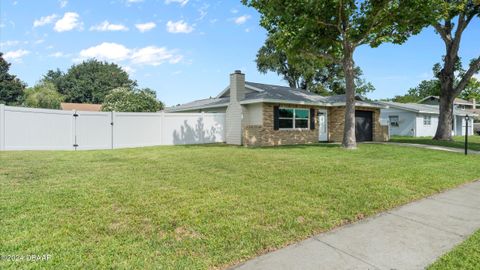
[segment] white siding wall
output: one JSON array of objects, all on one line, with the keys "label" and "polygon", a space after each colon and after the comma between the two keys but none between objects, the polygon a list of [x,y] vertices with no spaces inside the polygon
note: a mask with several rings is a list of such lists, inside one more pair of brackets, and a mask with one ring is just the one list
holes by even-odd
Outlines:
[{"label": "white siding wall", "polygon": [[[456,125],[455,134],[453,135],[460,136],[465,136],[466,122],[465,117],[461,116],[456,116]],[[474,118],[470,117],[468,127],[469,125],[468,135],[474,135],[473,126],[473,119]]]},{"label": "white siding wall", "polygon": [[409,136],[415,136],[416,122],[416,115],[415,113],[402,110],[394,109],[381,109],[381,118],[389,120],[389,116],[399,116],[399,127],[392,127],[389,123],[390,127],[390,135]]},{"label": "white siding wall", "polygon": [[244,119],[245,125],[262,125],[263,123],[263,103],[257,103],[255,104],[250,104],[245,106],[245,114]]},{"label": "white siding wall", "polygon": [[[423,137],[425,136],[432,137],[435,135],[438,125],[438,115],[424,114],[417,114],[416,119],[416,132],[417,130],[416,136],[419,137]],[[424,116],[427,116],[425,115],[430,115],[431,119],[431,125],[424,125]]]},{"label": "white siding wall", "polygon": [[242,134],[244,110],[243,106],[238,103],[234,103],[229,105],[226,112],[226,140],[227,144],[240,145],[242,144]]},{"label": "white siding wall", "polygon": [[[225,142],[225,114],[219,113],[123,113],[66,111],[12,107],[0,105],[0,150],[73,150],[104,149],[162,145],[195,144]],[[75,112],[78,116],[74,117]]]}]

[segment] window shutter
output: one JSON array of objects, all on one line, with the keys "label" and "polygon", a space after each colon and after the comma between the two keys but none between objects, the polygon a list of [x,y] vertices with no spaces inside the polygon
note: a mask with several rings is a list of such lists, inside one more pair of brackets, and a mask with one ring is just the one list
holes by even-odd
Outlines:
[{"label": "window shutter", "polygon": [[274,124],[274,130],[279,130],[279,106],[274,106],[273,108]]},{"label": "window shutter", "polygon": [[315,129],[315,110],[316,109],[312,108],[310,110],[310,129],[313,130]]}]

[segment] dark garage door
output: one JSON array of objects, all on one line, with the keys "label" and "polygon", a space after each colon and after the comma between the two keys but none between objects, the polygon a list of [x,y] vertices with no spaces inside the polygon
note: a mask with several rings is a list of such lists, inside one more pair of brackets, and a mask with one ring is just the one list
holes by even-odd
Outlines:
[{"label": "dark garage door", "polygon": [[356,138],[357,142],[368,141],[372,141],[373,139],[373,131],[372,112],[370,111],[366,111],[356,110],[355,115]]}]

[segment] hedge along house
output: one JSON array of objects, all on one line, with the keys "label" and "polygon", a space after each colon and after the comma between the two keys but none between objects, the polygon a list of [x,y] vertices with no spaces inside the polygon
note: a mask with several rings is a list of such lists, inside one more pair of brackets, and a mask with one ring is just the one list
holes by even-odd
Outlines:
[{"label": "hedge along house", "polygon": [[[226,144],[253,146],[267,146],[297,144],[307,144],[322,141],[341,142],[343,138],[344,127],[345,95],[331,96],[324,96],[301,90],[287,87],[249,82],[245,82],[245,75],[237,70],[230,77],[230,85],[216,97],[192,102],[168,108],[166,112],[219,112],[226,113]],[[386,107],[379,104],[365,101],[358,97],[356,101],[356,133],[357,141],[383,141],[388,140],[388,126],[380,125],[380,109]]]}]

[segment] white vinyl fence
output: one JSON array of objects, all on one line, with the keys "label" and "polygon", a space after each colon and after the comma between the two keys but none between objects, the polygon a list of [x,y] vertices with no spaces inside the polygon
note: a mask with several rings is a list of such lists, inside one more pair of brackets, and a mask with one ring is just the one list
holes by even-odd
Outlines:
[{"label": "white vinyl fence", "polygon": [[69,111],[25,108],[0,105],[0,150],[71,150],[108,149],[162,145],[199,144],[225,142],[225,113],[137,113]]}]

